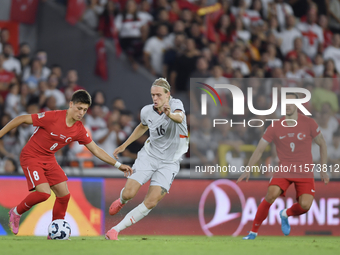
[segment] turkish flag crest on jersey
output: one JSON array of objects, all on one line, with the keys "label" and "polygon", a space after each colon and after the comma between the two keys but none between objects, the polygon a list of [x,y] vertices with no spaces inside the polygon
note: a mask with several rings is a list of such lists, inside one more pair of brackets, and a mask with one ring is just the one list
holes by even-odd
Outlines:
[{"label": "turkish flag crest on jersey", "polygon": [[40,0],[12,0],[11,10],[10,17],[11,20],[23,23],[29,24],[33,24],[35,22],[39,1]]},{"label": "turkish flag crest on jersey", "polygon": [[66,21],[72,25],[74,25],[79,21],[83,14],[86,9],[86,4],[85,0],[68,0],[67,12],[66,17]]}]

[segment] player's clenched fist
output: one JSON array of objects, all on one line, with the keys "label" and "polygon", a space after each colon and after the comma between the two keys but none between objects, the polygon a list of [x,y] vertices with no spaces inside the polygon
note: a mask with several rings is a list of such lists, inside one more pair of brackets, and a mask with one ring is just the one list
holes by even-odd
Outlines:
[{"label": "player's clenched fist", "polygon": [[163,106],[163,111],[167,116],[171,113],[171,109],[168,103],[165,103]]}]

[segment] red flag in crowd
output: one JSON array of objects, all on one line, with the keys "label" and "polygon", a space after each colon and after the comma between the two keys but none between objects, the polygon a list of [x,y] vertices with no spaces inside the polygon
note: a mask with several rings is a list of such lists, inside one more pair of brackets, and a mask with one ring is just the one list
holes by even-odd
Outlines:
[{"label": "red flag in crowd", "polygon": [[0,21],[0,30],[4,29],[8,29],[10,35],[9,40],[2,43],[8,43],[12,45],[14,52],[15,55],[17,55],[19,51],[19,24],[18,22],[10,21]]},{"label": "red flag in crowd", "polygon": [[101,38],[96,44],[96,54],[97,58],[95,70],[95,74],[99,76],[104,80],[108,80],[107,55],[105,46],[105,42],[103,38]]},{"label": "red flag in crowd", "polygon": [[216,38],[214,25],[211,14],[208,14],[205,16],[206,28],[205,34],[207,39],[212,42],[216,42]]},{"label": "red flag in crowd", "polygon": [[197,5],[191,3],[186,0],[177,0],[178,5],[180,9],[188,9],[194,12],[195,12],[199,9],[201,8]]},{"label": "red flag in crowd", "polygon": [[21,22],[22,23],[31,24],[35,23],[35,20],[37,12],[39,1],[40,0],[12,0],[11,10],[10,15],[10,19],[13,21]]},{"label": "red flag in crowd", "polygon": [[68,0],[68,3],[66,17],[66,21],[72,25],[74,25],[79,21],[83,14],[86,9],[86,5],[87,7],[85,0]]}]

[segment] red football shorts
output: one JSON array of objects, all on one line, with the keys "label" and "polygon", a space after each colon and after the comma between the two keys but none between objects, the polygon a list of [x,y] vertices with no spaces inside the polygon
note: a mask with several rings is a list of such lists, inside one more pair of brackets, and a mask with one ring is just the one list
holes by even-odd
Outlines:
[{"label": "red football shorts", "polygon": [[35,159],[34,161],[30,160],[28,161],[24,161],[20,162],[24,173],[26,177],[29,191],[34,190],[36,186],[43,183],[47,183],[51,186],[55,185],[68,180],[68,179],[65,173],[56,161],[48,163],[43,163],[39,162]]},{"label": "red football shorts", "polygon": [[269,186],[274,185],[276,185],[280,187],[283,191],[281,195],[279,195],[285,197],[288,187],[293,183],[294,183],[296,192],[296,199],[297,199],[303,194],[309,194],[313,196],[314,198],[315,192],[315,185],[314,178],[277,178],[273,177],[269,183]]}]

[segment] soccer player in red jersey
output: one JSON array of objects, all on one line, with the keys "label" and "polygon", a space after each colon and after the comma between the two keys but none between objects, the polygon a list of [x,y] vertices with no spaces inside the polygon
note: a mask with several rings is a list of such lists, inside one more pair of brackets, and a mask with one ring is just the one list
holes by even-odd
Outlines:
[{"label": "soccer player in red jersey", "polygon": [[52,220],[60,219],[64,219],[70,197],[66,181],[68,180],[64,172],[57,162],[55,156],[55,152],[71,142],[76,141],[84,145],[97,157],[103,161],[118,168],[127,176],[132,175],[132,169],[128,166],[120,163],[111,157],[102,149],[96,145],[88,135],[81,121],[91,104],[91,97],[87,91],[83,90],[77,90],[73,95],[67,110],[61,110],[44,112],[36,114],[19,116],[10,121],[4,128],[0,130],[0,138],[2,137],[12,129],[22,124],[32,124],[37,127],[30,139],[22,150],[20,157],[20,163],[26,177],[29,191],[36,191],[31,193],[18,205],[9,211],[9,224],[11,229],[14,234],[18,234],[20,218],[23,213],[27,211],[33,206],[46,200],[50,197],[51,190],[55,193],[56,197],[52,213]]},{"label": "soccer player in red jersey", "polygon": [[[315,192],[314,177],[312,170],[313,161],[311,151],[312,141],[319,145],[321,161],[322,166],[327,163],[327,149],[325,141],[315,121],[311,118],[299,113],[295,104],[287,104],[286,109],[286,115],[268,127],[249,161],[248,165],[251,169],[261,157],[263,152],[269,143],[273,142],[276,146],[276,151],[282,167],[286,166],[286,169],[290,169],[290,172],[275,172],[269,183],[267,194],[259,206],[249,235],[242,239],[255,239],[262,222],[267,218],[269,209],[273,202],[280,196],[284,197],[289,186],[293,183],[295,184],[297,203],[293,204],[290,208],[285,209],[280,212],[282,232],[287,236],[290,232],[290,226],[288,220],[288,216],[297,216],[306,213],[311,207],[314,197]],[[326,171],[321,171],[320,175],[325,184],[329,183],[329,178]],[[245,179],[248,181],[250,175],[250,171],[244,173],[238,178],[237,183]],[[291,99],[298,98],[298,95],[294,93],[287,93],[287,99]],[[280,123],[285,120],[284,125],[290,127],[285,127]]]}]

